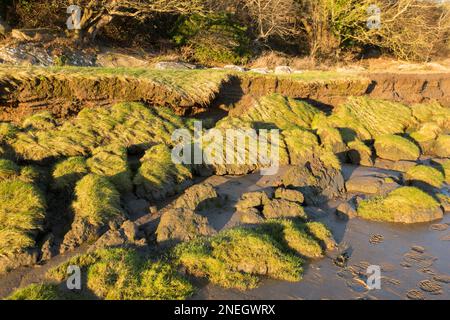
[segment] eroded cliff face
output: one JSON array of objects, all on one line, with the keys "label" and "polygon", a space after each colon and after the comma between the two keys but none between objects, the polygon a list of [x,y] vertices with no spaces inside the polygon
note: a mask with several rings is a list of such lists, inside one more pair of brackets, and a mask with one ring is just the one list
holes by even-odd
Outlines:
[{"label": "eroded cliff face", "polygon": [[164,74],[147,70],[147,74],[135,73],[108,73],[101,69],[98,74],[91,70],[87,74],[78,70],[41,72],[38,68],[25,71],[12,69],[0,75],[0,121],[10,121],[18,123],[31,114],[45,110],[49,111],[58,119],[64,120],[76,115],[82,108],[102,107],[121,102],[144,102],[150,105],[169,106],[179,115],[190,115],[208,111],[219,106],[227,108],[245,106],[249,100],[274,93],[293,98],[305,99],[314,104],[325,106],[331,108],[346,100],[347,96],[359,96],[367,94],[371,97],[397,101],[408,104],[424,102],[435,100],[445,106],[450,106],[450,74],[387,74],[345,75],[317,80],[313,78],[306,79],[292,75],[271,76],[248,73],[231,73],[205,70],[197,73],[178,71],[167,77]]}]

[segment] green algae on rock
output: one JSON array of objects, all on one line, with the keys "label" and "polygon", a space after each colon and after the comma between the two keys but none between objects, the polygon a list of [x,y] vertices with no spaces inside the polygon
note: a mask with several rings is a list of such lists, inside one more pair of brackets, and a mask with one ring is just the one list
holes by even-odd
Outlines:
[{"label": "green algae on rock", "polygon": [[19,289],[14,292],[6,299],[9,300],[63,300],[62,296],[56,284],[49,284],[41,283],[39,284],[32,284],[24,288]]},{"label": "green algae on rock", "polygon": [[14,162],[10,160],[2,159],[0,159],[0,181],[9,180],[19,175],[20,169],[18,165]]},{"label": "green algae on rock", "polygon": [[450,135],[440,135],[436,140],[436,141],[433,148],[433,154],[437,156],[437,157],[448,158],[450,157]]},{"label": "green algae on rock", "polygon": [[348,155],[352,163],[357,165],[368,166],[373,166],[374,163],[373,158],[372,149],[363,142],[358,139],[355,139],[355,140],[348,143]]},{"label": "green algae on rock", "polygon": [[401,187],[391,192],[385,197],[375,197],[367,200],[363,200],[359,205],[357,211],[359,216],[365,219],[377,221],[381,221],[403,223],[417,223],[434,221],[443,218],[443,213],[439,203],[431,196],[423,191],[415,187]]},{"label": "green algae on rock", "polygon": [[404,160],[410,160],[415,161],[419,158],[420,154],[420,149],[412,142],[407,139],[397,135],[388,134],[381,136],[375,140],[375,148],[377,156],[383,159],[395,161]]}]

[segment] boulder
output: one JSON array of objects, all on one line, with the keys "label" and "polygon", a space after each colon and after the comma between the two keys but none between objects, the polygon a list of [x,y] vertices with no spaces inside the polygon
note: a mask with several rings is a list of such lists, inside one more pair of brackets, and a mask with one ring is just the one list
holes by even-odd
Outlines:
[{"label": "boulder", "polygon": [[161,220],[156,231],[157,239],[157,243],[173,243],[191,240],[199,236],[209,236],[215,234],[216,232],[209,224],[207,218],[195,213],[194,211],[187,208],[179,208],[175,209],[170,209],[163,213]]},{"label": "boulder", "polygon": [[420,155],[420,150],[418,146],[414,143],[409,140],[398,135],[389,134],[381,136],[375,140],[375,144],[374,144],[377,156],[383,159],[395,161],[404,160],[417,161]]},{"label": "boulder", "polygon": [[377,158],[374,163],[374,167],[382,169],[391,170],[402,172],[405,172],[418,164],[414,161],[393,161],[381,159]]},{"label": "boulder", "polygon": [[154,65],[154,67],[155,69],[160,70],[168,70],[172,69],[181,70],[190,70],[197,69],[197,66],[192,64],[180,62],[159,62]]},{"label": "boulder", "polygon": [[239,210],[244,210],[250,208],[254,208],[262,206],[270,202],[269,196],[266,192],[262,191],[257,191],[259,192],[252,192],[244,193],[236,205],[236,209]]},{"label": "boulder", "polygon": [[245,72],[246,70],[245,68],[240,66],[234,65],[226,65],[222,68],[224,69],[236,71],[241,72]]},{"label": "boulder", "polygon": [[336,209],[336,213],[339,218],[343,220],[349,220],[354,218],[357,217],[357,212],[354,204],[353,204],[351,200],[350,202],[344,202],[339,205]]},{"label": "boulder", "polygon": [[292,218],[299,217],[307,220],[307,216],[303,208],[300,204],[286,200],[282,199],[274,199],[265,205],[264,204],[263,214],[266,219],[285,218]]},{"label": "boulder", "polygon": [[374,162],[371,148],[359,140],[354,140],[356,141],[349,142],[348,145],[349,150],[348,152],[348,156],[351,162],[352,163],[356,165],[369,166],[373,166]]},{"label": "boulder", "polygon": [[258,224],[264,222],[264,218],[261,215],[258,209],[254,208],[247,208],[242,211],[240,218],[240,222],[244,224]]},{"label": "boulder", "polygon": [[188,209],[193,211],[202,209],[218,203],[219,199],[216,191],[212,185],[208,183],[200,184],[191,187],[186,190],[183,195],[178,198],[175,203],[174,207],[177,208]]},{"label": "boulder", "polygon": [[384,197],[378,197],[361,201],[357,210],[359,217],[369,220],[402,223],[408,224],[428,222],[438,220],[443,218],[443,211],[440,204],[431,196],[418,188],[412,187],[402,187],[395,190]]},{"label": "boulder", "polygon": [[275,66],[274,73],[277,74],[291,74],[295,71],[290,67],[288,66],[277,66],[276,68]]},{"label": "boulder", "polygon": [[275,198],[280,199],[282,199],[294,202],[303,203],[304,201],[304,197],[302,193],[300,191],[296,190],[281,188],[279,188],[275,190]]},{"label": "boulder", "polygon": [[399,187],[399,186],[394,180],[375,176],[361,176],[350,179],[346,183],[346,188],[348,193],[355,194],[379,194],[386,194],[390,192]]},{"label": "boulder", "polygon": [[269,74],[270,72],[270,70],[266,68],[253,68],[255,69],[251,69],[250,72],[261,74]]}]

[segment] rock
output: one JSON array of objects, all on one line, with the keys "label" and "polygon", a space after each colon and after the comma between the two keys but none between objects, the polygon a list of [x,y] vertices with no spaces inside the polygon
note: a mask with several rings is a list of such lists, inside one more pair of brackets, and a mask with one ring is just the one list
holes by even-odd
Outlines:
[{"label": "rock", "polygon": [[361,176],[350,179],[346,183],[346,188],[348,193],[355,194],[371,194],[384,195],[394,190],[400,186],[392,179],[387,179],[382,177],[372,176]]},{"label": "rock", "polygon": [[255,69],[251,69],[250,72],[261,74],[269,74],[270,72],[270,70],[266,68],[253,68]]},{"label": "rock", "polygon": [[379,197],[361,201],[357,210],[359,217],[369,220],[402,223],[417,223],[428,222],[438,220],[443,218],[443,211],[439,203],[433,197],[419,189],[414,187],[402,187],[393,191],[384,197]]},{"label": "rock", "polygon": [[58,249],[55,245],[55,241],[54,236],[53,234],[50,234],[45,237],[43,244],[41,248],[41,255],[40,260],[45,261],[49,260],[58,254]]},{"label": "rock", "polygon": [[223,67],[223,69],[232,70],[240,72],[245,72],[246,70],[245,68],[240,66],[234,65],[227,65]]},{"label": "rock", "polygon": [[283,185],[290,189],[295,189],[301,191],[305,199],[305,204],[315,206],[325,202],[330,199],[340,197],[345,191],[345,183],[341,171],[331,167],[327,167],[320,163],[311,161],[307,166],[289,166],[286,171],[281,174],[279,185]]},{"label": "rock", "polygon": [[275,198],[288,200],[293,202],[297,202],[301,204],[304,202],[304,198],[303,194],[299,191],[297,190],[293,190],[282,188],[277,188],[275,192]]},{"label": "rock", "polygon": [[240,218],[240,222],[244,224],[258,224],[264,222],[264,219],[260,214],[259,210],[255,208],[248,208],[243,211],[242,212]]},{"label": "rock", "polygon": [[215,204],[218,204],[219,199],[216,191],[212,185],[208,183],[200,184],[191,187],[186,190],[183,195],[178,198],[175,203],[175,208],[189,209],[194,211],[203,209]]},{"label": "rock", "polygon": [[159,62],[154,65],[154,66],[155,69],[162,70],[179,69],[177,70],[190,70],[197,69],[197,66],[192,64],[180,62]]},{"label": "rock", "polygon": [[336,208],[336,212],[337,216],[343,220],[349,220],[357,217],[357,212],[355,207],[352,203],[348,202],[343,202]]},{"label": "rock", "polygon": [[275,74],[291,74],[293,73],[293,69],[288,66],[277,66],[274,71]]},{"label": "rock", "polygon": [[300,204],[286,200],[282,199],[272,199],[268,204],[264,205],[263,214],[266,219],[285,218],[291,218],[298,217],[302,218],[307,219],[307,216],[303,208]]},{"label": "rock", "polygon": [[357,140],[349,143],[348,144],[349,151],[347,152],[349,158],[351,162],[352,163],[356,165],[369,166],[373,166],[374,162],[373,159],[372,150],[366,145],[361,141]]},{"label": "rock", "polygon": [[35,29],[13,29],[11,32],[11,37],[17,40],[22,41],[33,42],[44,41],[42,42],[48,41],[53,38],[56,36],[54,35],[52,30],[44,28],[37,28]]},{"label": "rock", "polygon": [[259,192],[254,192],[244,193],[241,197],[241,198],[236,205],[237,210],[242,210],[250,208],[254,208],[262,206],[270,202],[270,201],[269,197],[267,193],[263,191],[257,191]]},{"label": "rock", "polygon": [[14,256],[0,256],[0,275],[21,267],[27,267],[34,266],[38,261],[39,252],[35,249],[31,249],[12,255]]},{"label": "rock", "polygon": [[395,161],[404,160],[414,161],[418,160],[420,154],[420,150],[418,146],[412,142],[407,139],[397,135],[393,135],[389,134],[380,137],[376,139],[374,145],[376,152],[377,156],[383,159]]},{"label": "rock", "polygon": [[130,216],[138,216],[143,215],[147,213],[149,209],[149,202],[143,199],[135,199],[128,201],[126,204],[126,208]]},{"label": "rock", "polygon": [[157,206],[151,206],[149,209],[150,216],[151,215],[156,215],[158,213],[158,209]]},{"label": "rock", "polygon": [[178,208],[176,209],[171,209],[164,212],[162,216],[156,232],[158,243],[170,243],[188,241],[200,236],[209,236],[215,234],[216,232],[209,224],[207,218],[195,213],[194,211],[187,208]]},{"label": "rock", "polygon": [[380,159],[376,159],[374,165],[374,167],[382,169],[404,172],[408,171],[408,170],[417,165],[417,163],[413,161],[392,161]]},{"label": "rock", "polygon": [[97,54],[97,65],[103,67],[115,67],[113,68],[122,67],[131,68],[144,67],[148,67],[149,63],[148,60],[138,56],[134,56],[129,54],[124,54],[116,52],[108,52],[104,53]]},{"label": "rock", "polygon": [[138,228],[135,223],[129,220],[127,220],[122,224],[121,228],[124,232],[125,236],[131,241],[135,241],[138,237]]}]

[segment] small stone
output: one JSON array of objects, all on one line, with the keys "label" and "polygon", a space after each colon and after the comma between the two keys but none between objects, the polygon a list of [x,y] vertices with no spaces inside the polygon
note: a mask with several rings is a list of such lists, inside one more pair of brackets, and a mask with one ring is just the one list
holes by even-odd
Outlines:
[{"label": "small stone", "polygon": [[156,215],[158,213],[158,209],[157,206],[151,206],[149,209],[150,214],[152,215]]},{"label": "small stone", "polygon": [[278,188],[275,192],[275,198],[279,199],[283,199],[294,202],[300,203],[300,204],[304,202],[304,197],[302,193],[300,191],[282,188]]},{"label": "small stone", "polygon": [[129,240],[133,242],[134,241],[137,239],[138,229],[138,228],[135,223],[129,220],[123,223],[121,227],[123,230],[125,235]]},{"label": "small stone", "polygon": [[338,217],[344,220],[347,220],[352,219],[357,217],[357,212],[354,206],[348,202],[342,202],[336,209],[336,213]]}]

